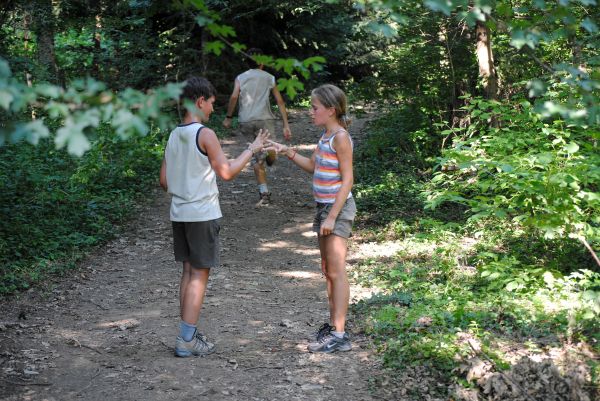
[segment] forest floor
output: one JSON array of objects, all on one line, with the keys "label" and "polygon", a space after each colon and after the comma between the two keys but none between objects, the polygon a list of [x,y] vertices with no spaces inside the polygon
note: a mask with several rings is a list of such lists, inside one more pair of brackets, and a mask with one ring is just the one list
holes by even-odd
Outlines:
[{"label": "forest floor", "polygon": [[[98,249],[81,264],[79,269],[39,287],[0,301],[0,400],[278,400],[374,400],[394,397],[384,387],[386,374],[366,338],[352,332],[353,315],[348,316],[354,349],[350,352],[325,355],[306,352],[307,336],[328,318],[325,282],[321,275],[316,237],[311,228],[314,207],[310,190],[310,177],[283,157],[269,171],[273,203],[266,207],[255,208],[257,192],[252,171],[248,166],[233,182],[219,182],[223,215],[221,266],[212,270],[199,327],[218,348],[214,354],[201,358],[176,358],[173,351],[179,320],[178,287],[181,267],[173,258],[168,196],[157,190],[147,195],[155,199],[119,238]],[[295,143],[304,154],[311,152],[319,134],[305,112],[294,112],[290,120]],[[349,268],[361,258],[378,256],[362,249],[359,239],[350,242]],[[227,155],[234,157],[245,147],[241,137],[234,136],[222,142]],[[350,133],[359,141],[366,119],[356,120]],[[369,291],[352,285],[353,301],[369,295]]]}]

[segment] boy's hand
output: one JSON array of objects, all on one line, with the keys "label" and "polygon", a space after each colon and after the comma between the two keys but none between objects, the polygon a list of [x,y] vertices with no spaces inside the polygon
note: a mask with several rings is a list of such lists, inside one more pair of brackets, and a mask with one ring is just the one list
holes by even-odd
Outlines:
[{"label": "boy's hand", "polygon": [[227,117],[222,122],[223,127],[228,128],[230,128],[232,124],[232,119]]},{"label": "boy's hand", "polygon": [[286,141],[290,141],[292,137],[291,131],[289,127],[284,127],[283,131],[283,135]]},{"label": "boy's hand", "polygon": [[269,131],[268,130],[264,130],[260,129],[255,139],[249,148],[253,153],[257,153],[258,151],[262,151],[270,135]]}]

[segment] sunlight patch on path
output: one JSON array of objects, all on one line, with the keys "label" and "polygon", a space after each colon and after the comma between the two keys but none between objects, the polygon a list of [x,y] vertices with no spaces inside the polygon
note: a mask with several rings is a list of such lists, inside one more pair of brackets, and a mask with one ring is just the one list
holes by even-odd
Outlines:
[{"label": "sunlight patch on path", "polygon": [[310,279],[321,279],[321,273],[312,272],[304,271],[288,271],[286,272],[281,272],[276,275],[281,276],[293,278]]},{"label": "sunlight patch on path", "polygon": [[375,258],[388,257],[392,257],[396,255],[398,251],[404,249],[400,242],[396,241],[386,241],[380,243],[370,242],[357,244],[356,248],[353,250],[352,255],[354,258],[363,259]]}]

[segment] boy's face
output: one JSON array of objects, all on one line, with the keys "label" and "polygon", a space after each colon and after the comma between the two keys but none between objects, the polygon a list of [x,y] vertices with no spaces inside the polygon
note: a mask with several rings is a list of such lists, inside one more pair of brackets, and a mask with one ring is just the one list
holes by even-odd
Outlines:
[{"label": "boy's face", "polygon": [[196,103],[196,104],[200,111],[200,117],[203,122],[207,122],[209,120],[210,116],[214,110],[214,106],[213,105],[215,101],[215,98],[216,97],[212,96],[207,99],[204,99],[204,97],[199,98]]}]

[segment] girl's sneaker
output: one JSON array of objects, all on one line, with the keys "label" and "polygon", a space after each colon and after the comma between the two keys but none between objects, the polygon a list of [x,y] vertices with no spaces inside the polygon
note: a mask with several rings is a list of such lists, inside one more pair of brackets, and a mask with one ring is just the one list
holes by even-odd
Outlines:
[{"label": "girl's sneaker", "polygon": [[329,323],[323,323],[317,331],[310,334],[308,338],[308,340],[313,342],[317,342],[324,336],[335,330],[335,327],[330,325]]},{"label": "girl's sneaker", "polygon": [[309,344],[307,348],[309,352],[316,352],[331,353],[337,351],[350,351],[352,347],[351,343],[347,334],[345,333],[343,337],[339,338],[332,334],[328,333],[322,337],[319,341]]},{"label": "girl's sneaker", "polygon": [[196,331],[194,336],[191,341],[187,342],[179,335],[176,340],[175,355],[179,357],[199,356],[203,356],[208,355],[214,352],[215,347],[213,343],[208,342],[205,336]]}]

